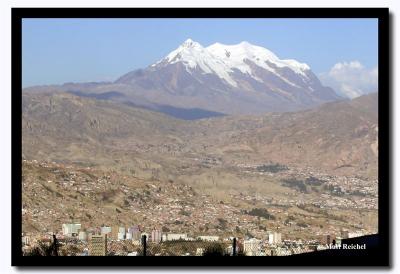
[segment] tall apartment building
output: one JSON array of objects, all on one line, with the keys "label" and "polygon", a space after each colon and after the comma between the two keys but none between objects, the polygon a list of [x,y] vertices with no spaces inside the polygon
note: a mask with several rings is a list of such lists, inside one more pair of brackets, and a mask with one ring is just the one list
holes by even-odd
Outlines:
[{"label": "tall apartment building", "polygon": [[89,255],[92,256],[106,256],[107,254],[107,235],[105,234],[101,234],[99,235],[90,235],[89,240]]},{"label": "tall apartment building", "polygon": [[151,237],[151,241],[156,243],[160,243],[162,239],[162,232],[159,230],[155,228],[152,230]]},{"label": "tall apartment building", "polygon": [[258,256],[260,252],[260,245],[261,241],[257,239],[253,238],[249,240],[245,240],[243,244],[244,250],[243,250],[247,257],[248,256]]},{"label": "tall apartment building", "polygon": [[111,237],[112,239],[116,240],[118,239],[119,227],[120,226],[112,226],[111,233]]},{"label": "tall apartment building", "polygon": [[139,226],[137,225],[135,225],[129,228],[128,229],[128,233],[131,233],[132,235],[132,240],[136,241],[140,241],[141,234],[141,230]]},{"label": "tall apartment building", "polygon": [[272,232],[268,234],[268,243],[272,245],[273,244],[280,244],[282,242],[281,237],[281,233],[276,232]]},{"label": "tall apartment building", "polygon": [[87,232],[85,231],[80,231],[78,235],[78,239],[82,241],[86,241],[87,239]]},{"label": "tall apartment building", "polygon": [[125,237],[126,231],[125,227],[119,227],[118,234],[118,240],[125,240]]}]

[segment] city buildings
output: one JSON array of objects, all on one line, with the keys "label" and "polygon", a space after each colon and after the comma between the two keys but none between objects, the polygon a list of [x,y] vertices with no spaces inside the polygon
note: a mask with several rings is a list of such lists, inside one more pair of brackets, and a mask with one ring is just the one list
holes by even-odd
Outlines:
[{"label": "city buildings", "polygon": [[219,241],[219,236],[198,236],[197,239],[204,241],[214,242]]},{"label": "city buildings", "polygon": [[151,241],[155,243],[160,243],[162,239],[162,234],[160,230],[154,228],[152,231],[151,236]]},{"label": "city buildings", "polygon": [[112,230],[113,229],[109,226],[104,226],[100,227],[100,233],[103,234],[111,234]]},{"label": "city buildings", "polygon": [[352,238],[359,237],[363,236],[365,234],[361,231],[356,231],[354,232],[349,232],[348,234],[348,238]]},{"label": "city buildings", "polygon": [[321,240],[321,244],[332,244],[333,240],[337,239],[336,238],[336,236],[334,235],[326,234],[328,235],[323,235]]},{"label": "city buildings", "polygon": [[78,239],[82,241],[86,241],[88,236],[87,237],[87,232],[85,231],[79,231],[78,238]]},{"label": "city buildings", "polygon": [[162,241],[171,241],[182,240],[186,240],[188,237],[186,233],[166,233],[162,235]]},{"label": "city buildings", "polygon": [[282,242],[281,239],[281,233],[276,232],[272,232],[268,234],[268,242],[270,245],[274,245],[279,244]]},{"label": "city buildings", "polygon": [[127,232],[125,236],[125,239],[128,240],[132,240],[132,233],[128,232]]},{"label": "city buildings", "polygon": [[143,236],[146,236],[146,242],[150,241],[149,240],[149,234],[145,232],[144,232],[142,233],[141,234],[140,243],[144,243],[141,241],[143,240]]},{"label": "city buildings", "polygon": [[107,236],[106,234],[102,234],[100,235],[90,235],[89,238],[89,255],[92,256],[106,256],[107,254]]},{"label": "city buildings", "polygon": [[346,239],[349,238],[349,231],[347,230],[341,230],[341,237],[342,239]]},{"label": "city buildings", "polygon": [[118,231],[118,235],[117,239],[120,240],[125,240],[125,234],[126,230],[125,227],[119,227]]},{"label": "city buildings", "polygon": [[73,236],[77,236],[79,231],[81,228],[81,224],[77,223],[72,223],[68,224],[63,224],[62,227],[62,232],[64,236],[72,237]]},{"label": "city buildings", "polygon": [[28,236],[22,236],[22,245],[29,245],[31,241],[30,242],[30,237]]},{"label": "city buildings", "polygon": [[140,239],[141,233],[140,227],[137,225],[135,225],[129,228],[128,229],[128,233],[131,233],[132,235],[132,240],[137,241],[141,240]]},{"label": "city buildings", "polygon": [[259,255],[261,241],[257,239],[253,238],[252,239],[246,240],[245,240],[243,244],[244,252],[246,256],[255,256]]},{"label": "city buildings", "polygon": [[112,235],[110,235],[112,239],[116,240],[118,239],[119,227],[119,226],[114,225],[113,227],[112,225],[111,234]]}]

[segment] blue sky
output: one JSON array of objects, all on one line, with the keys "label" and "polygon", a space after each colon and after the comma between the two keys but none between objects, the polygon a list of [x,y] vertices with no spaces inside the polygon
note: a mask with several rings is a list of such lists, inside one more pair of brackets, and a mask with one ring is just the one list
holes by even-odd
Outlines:
[{"label": "blue sky", "polygon": [[378,55],[378,28],[377,19],[23,19],[23,39],[22,40],[23,87],[45,84],[61,84],[67,82],[110,81],[134,69],[146,67],[162,58],[189,37],[205,46],[218,42],[228,44],[235,44],[244,40],[267,48],[283,59],[294,59],[307,63],[317,75],[328,72],[337,63],[356,61],[360,63],[367,69],[376,67]]}]

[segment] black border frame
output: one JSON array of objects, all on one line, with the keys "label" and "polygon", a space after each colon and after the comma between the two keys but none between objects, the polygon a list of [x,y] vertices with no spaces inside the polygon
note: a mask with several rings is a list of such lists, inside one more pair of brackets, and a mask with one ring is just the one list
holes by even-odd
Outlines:
[{"label": "black border frame", "polygon": [[[12,32],[12,137],[12,242],[12,266],[146,266],[150,267],[169,266],[223,266],[227,267],[240,266],[336,266],[390,266],[390,256],[389,227],[390,221],[389,192],[391,183],[390,168],[390,81],[390,74],[389,15],[389,8],[384,8],[11,8]],[[340,253],[329,256],[244,257],[219,257],[204,259],[205,257],[144,257],[54,257],[50,259],[45,257],[22,257],[21,242],[22,220],[21,210],[22,204],[21,164],[22,160],[22,138],[21,134],[22,112],[21,102],[22,90],[22,18],[374,18],[378,18],[379,54],[378,66],[379,104],[379,179],[378,194],[379,219],[378,228],[379,248],[373,252],[366,252],[359,256],[351,256]]]}]

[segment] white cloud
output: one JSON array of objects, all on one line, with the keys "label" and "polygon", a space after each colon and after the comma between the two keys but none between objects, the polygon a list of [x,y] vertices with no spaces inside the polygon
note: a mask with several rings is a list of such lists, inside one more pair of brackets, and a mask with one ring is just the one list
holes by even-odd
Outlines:
[{"label": "white cloud", "polygon": [[378,71],[377,67],[370,69],[366,68],[358,61],[353,61],[349,62],[341,62],[337,63],[331,68],[329,72],[320,74],[320,79],[324,85],[332,87],[337,93],[346,97],[350,98],[354,98],[369,93],[378,91]]}]

